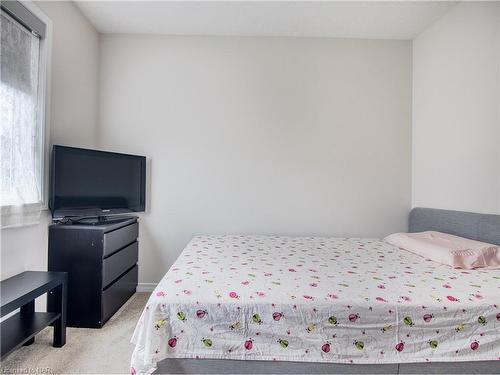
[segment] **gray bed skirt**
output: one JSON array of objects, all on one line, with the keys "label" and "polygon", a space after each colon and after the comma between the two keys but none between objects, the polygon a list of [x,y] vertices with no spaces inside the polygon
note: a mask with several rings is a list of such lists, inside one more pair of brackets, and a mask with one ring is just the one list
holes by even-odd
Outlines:
[{"label": "gray bed skirt", "polygon": [[[295,362],[219,360],[213,359],[167,359],[158,363],[158,368],[155,374],[500,374],[500,361],[452,362],[414,363],[392,364],[373,364],[369,365]],[[494,215],[425,208],[413,208],[409,216],[409,232],[427,231],[431,230],[444,232],[472,239],[500,245],[500,215]]]},{"label": "gray bed skirt", "polygon": [[159,363],[155,374],[500,374],[500,361],[456,362],[424,363],[390,364],[375,364],[371,365],[353,364],[312,363],[300,362],[247,361],[208,359],[166,359]]}]

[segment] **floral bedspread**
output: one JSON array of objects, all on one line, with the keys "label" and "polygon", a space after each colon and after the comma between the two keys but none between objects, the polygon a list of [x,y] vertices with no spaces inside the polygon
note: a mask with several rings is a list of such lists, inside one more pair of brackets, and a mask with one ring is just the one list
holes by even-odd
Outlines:
[{"label": "floral bedspread", "polygon": [[152,294],[137,325],[132,340],[136,346],[131,361],[131,373],[151,373],[156,367],[156,363],[166,358],[204,358],[351,363],[367,364],[404,362],[500,360],[500,272],[496,270],[459,270],[435,263],[376,239],[260,236],[224,236],[206,235],[193,238]]}]

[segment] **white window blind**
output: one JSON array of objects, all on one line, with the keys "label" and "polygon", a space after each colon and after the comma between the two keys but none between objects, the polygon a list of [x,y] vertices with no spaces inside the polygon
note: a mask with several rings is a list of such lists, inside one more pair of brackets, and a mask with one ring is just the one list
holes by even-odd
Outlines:
[{"label": "white window blind", "polygon": [[1,10],[1,52],[0,93],[0,156],[1,191],[0,202],[2,211],[1,226],[6,227],[32,224],[38,222],[43,203],[44,170],[43,165],[44,140],[43,133],[44,122],[42,116],[44,112],[40,100],[39,74],[40,68],[40,37],[29,30],[6,12]]}]

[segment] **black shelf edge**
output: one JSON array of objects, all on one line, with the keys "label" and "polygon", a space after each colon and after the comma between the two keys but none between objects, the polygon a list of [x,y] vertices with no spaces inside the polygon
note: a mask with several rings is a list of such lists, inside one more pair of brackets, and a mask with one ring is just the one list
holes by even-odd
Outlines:
[{"label": "black shelf edge", "polygon": [[31,315],[22,315],[18,313],[0,323],[1,349],[1,357],[2,359],[16,349],[22,346],[26,342],[46,327],[62,316],[60,313],[48,312],[36,312]]},{"label": "black shelf edge", "polygon": [[30,271],[26,271],[22,273],[1,281],[0,284],[1,315],[2,317],[40,296],[44,294],[58,285],[63,281],[65,276],[56,272]]}]

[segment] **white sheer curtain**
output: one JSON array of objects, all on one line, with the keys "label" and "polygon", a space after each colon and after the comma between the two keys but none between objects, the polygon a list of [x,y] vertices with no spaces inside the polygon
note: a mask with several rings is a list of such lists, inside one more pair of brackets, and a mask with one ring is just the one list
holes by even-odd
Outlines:
[{"label": "white sheer curtain", "polygon": [[42,167],[42,154],[43,150],[38,91],[39,79],[40,40],[2,10],[0,17],[1,28],[0,111],[0,172],[1,178],[0,193],[1,219],[0,223],[2,228],[7,227],[33,224],[39,221],[42,204],[42,188],[43,184]]}]

